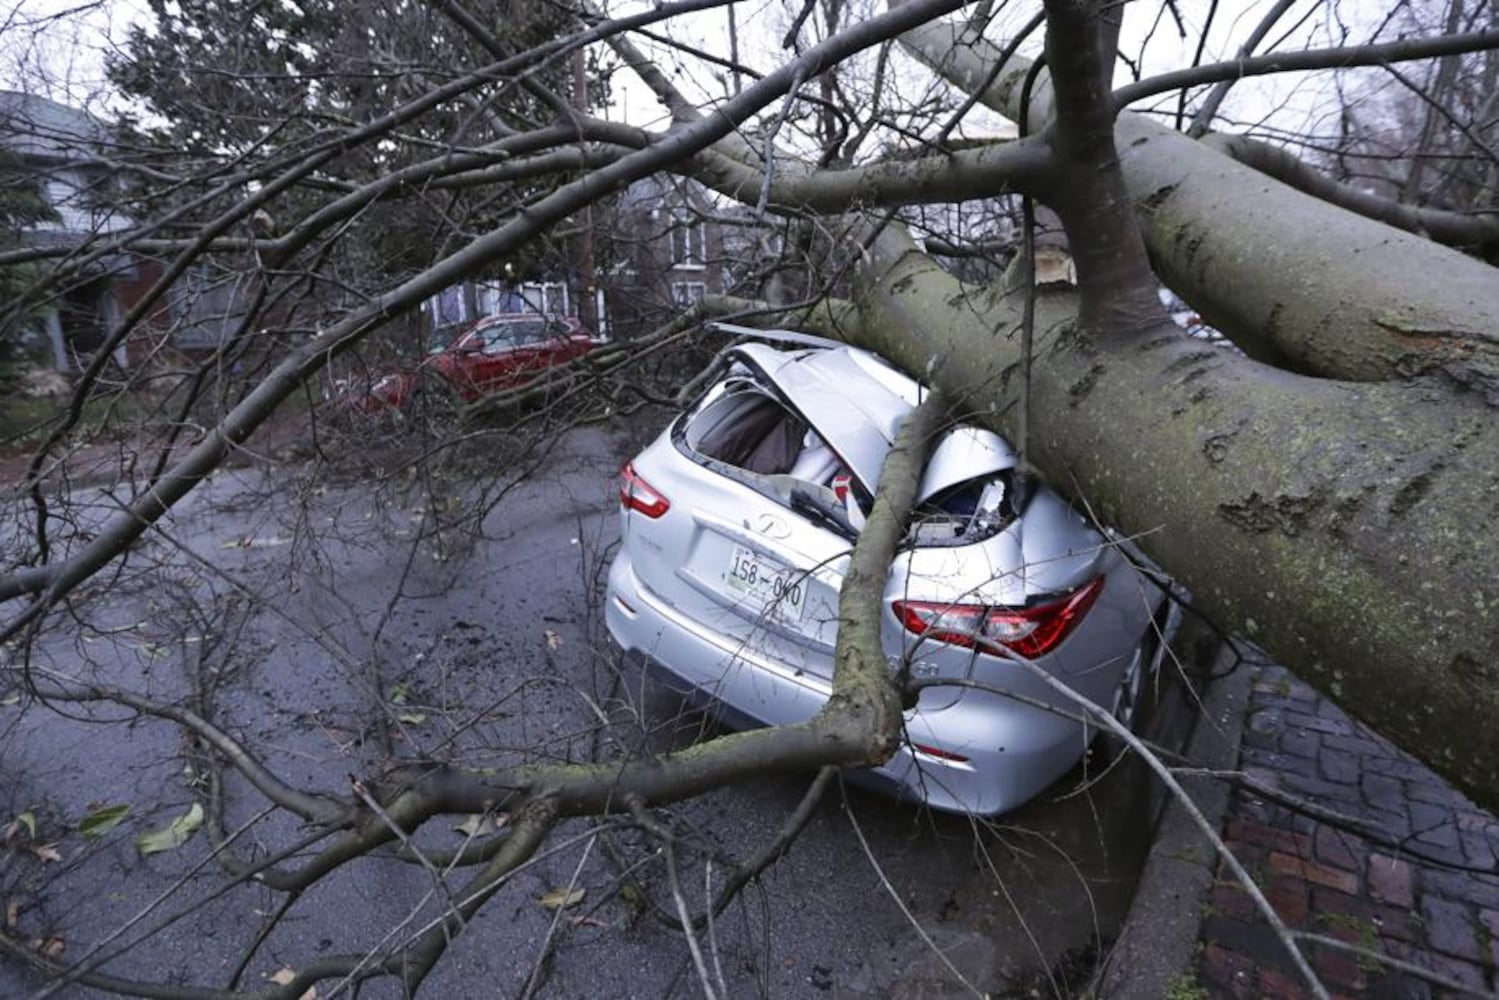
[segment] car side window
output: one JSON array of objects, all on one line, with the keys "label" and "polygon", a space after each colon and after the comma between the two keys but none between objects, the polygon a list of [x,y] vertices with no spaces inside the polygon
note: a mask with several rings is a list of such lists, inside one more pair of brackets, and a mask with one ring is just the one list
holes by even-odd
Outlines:
[{"label": "car side window", "polygon": [[510,350],[514,345],[510,332],[502,325],[497,324],[482,331],[483,343],[482,348],[485,354],[497,354]]},{"label": "car side window", "polygon": [[529,321],[512,321],[496,325],[497,334],[504,339],[506,348],[528,346],[543,342],[545,338],[545,328],[543,324]]},{"label": "car side window", "polygon": [[752,390],[741,390],[721,397],[690,418],[687,429],[688,445],[704,456],[749,471],[764,474],[787,472],[794,456],[790,446],[792,439],[799,439],[803,431],[798,421],[772,398]]}]

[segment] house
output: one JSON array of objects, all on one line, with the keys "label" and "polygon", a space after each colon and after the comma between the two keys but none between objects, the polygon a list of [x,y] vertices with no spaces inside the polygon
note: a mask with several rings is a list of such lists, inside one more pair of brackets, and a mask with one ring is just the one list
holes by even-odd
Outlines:
[{"label": "house", "polygon": [[[631,184],[615,201],[593,206],[588,215],[593,239],[585,242],[574,234],[556,241],[559,248],[550,265],[535,266],[525,279],[515,276],[507,264],[501,277],[460,282],[424,302],[422,311],[429,336],[441,341],[447,333],[485,315],[520,312],[582,316],[604,336],[632,337],[656,328],[681,310],[711,294],[722,294],[735,288],[744,259],[769,247],[764,231],[738,208],[718,208],[705,188],[693,181],[654,175]],[[594,275],[592,296],[582,292],[585,274]]]},{"label": "house", "polygon": [[663,174],[641,179],[625,189],[611,208],[608,243],[603,254],[607,259],[596,269],[608,319],[625,336],[643,333],[667,321],[671,315],[711,294],[723,294],[731,282],[725,251],[725,225],[706,189],[696,182]]},{"label": "house", "polygon": [[[5,154],[10,182],[31,186],[51,210],[49,218],[24,225],[12,236],[23,246],[71,250],[98,236],[125,229],[131,223],[108,206],[117,189],[118,175],[106,156],[111,141],[108,127],[85,112],[35,95],[0,90],[0,150]],[[37,338],[46,344],[51,361],[58,369],[69,370],[104,344],[109,329],[137,302],[161,274],[160,264],[125,253],[107,255],[60,289],[57,294],[27,312],[21,330],[4,333],[19,333],[18,339]],[[165,324],[165,307],[153,311],[152,322]],[[116,360],[127,363],[124,345],[116,349]]]}]

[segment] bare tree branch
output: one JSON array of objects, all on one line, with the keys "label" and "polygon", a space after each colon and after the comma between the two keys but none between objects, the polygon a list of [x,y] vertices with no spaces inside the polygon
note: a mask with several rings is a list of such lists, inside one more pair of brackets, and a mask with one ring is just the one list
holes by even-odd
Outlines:
[{"label": "bare tree branch", "polygon": [[1212,134],[1202,140],[1206,145],[1219,150],[1247,165],[1312,196],[1360,215],[1411,232],[1421,234],[1446,245],[1485,252],[1499,243],[1499,211],[1464,213],[1401,203],[1334,180],[1285,149],[1244,136]]},{"label": "bare tree branch", "polygon": [[[1215,116],[1237,79],[1230,79],[1217,82],[1198,108],[1185,133],[1193,138],[1200,138],[1208,131]],[[1239,48],[1237,58],[1249,58],[1276,23],[1294,4],[1296,0],[1278,0],[1275,4],[1267,11]]]},{"label": "bare tree branch", "polygon": [[1164,73],[1118,89],[1113,94],[1115,109],[1122,109],[1146,97],[1186,87],[1291,71],[1375,66],[1499,48],[1499,31],[1483,31],[1431,38],[1413,38],[1395,42],[1275,53],[1206,64],[1199,67]]},{"label": "bare tree branch", "polygon": [[810,49],[805,55],[752,85],[722,107],[715,117],[679,128],[657,144],[628,155],[551,193],[514,220],[486,235],[385,295],[298,349],[293,351],[167,474],[152,493],[139,499],[80,553],[59,565],[16,573],[0,582],[0,602],[27,593],[44,592],[30,608],[0,629],[0,639],[14,635],[54,601],[118,555],[260,425],[273,409],[331,358],[344,351],[392,315],[411,308],[448,285],[582,207],[636,179],[666,168],[729,134],[738,119],[780,97],[802,73],[821,68],[922,21],[957,8],[961,0],[920,0],[859,24],[839,36]]}]

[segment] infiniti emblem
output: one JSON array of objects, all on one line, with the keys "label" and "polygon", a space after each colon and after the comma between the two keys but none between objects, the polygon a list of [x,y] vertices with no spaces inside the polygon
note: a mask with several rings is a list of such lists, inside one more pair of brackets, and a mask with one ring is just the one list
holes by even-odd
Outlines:
[{"label": "infiniti emblem", "polygon": [[755,529],[761,534],[773,539],[786,539],[791,533],[790,525],[785,521],[771,513],[760,513],[756,519]]}]

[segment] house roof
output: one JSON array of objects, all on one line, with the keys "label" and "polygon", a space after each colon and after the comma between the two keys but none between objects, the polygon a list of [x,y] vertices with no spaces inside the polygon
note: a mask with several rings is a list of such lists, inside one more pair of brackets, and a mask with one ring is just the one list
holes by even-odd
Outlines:
[{"label": "house roof", "polygon": [[19,92],[0,90],[0,144],[25,157],[43,159],[76,159],[81,153],[89,157],[110,140],[108,130],[103,123],[82,111],[39,96]]},{"label": "house roof", "polygon": [[696,180],[669,175],[655,174],[640,178],[626,187],[619,196],[620,209],[630,210],[666,208],[685,205],[707,211],[711,206],[711,199],[708,189]]}]

